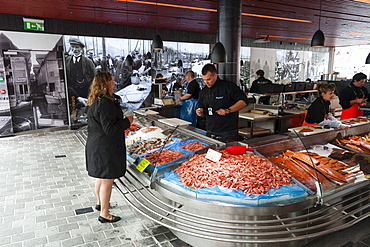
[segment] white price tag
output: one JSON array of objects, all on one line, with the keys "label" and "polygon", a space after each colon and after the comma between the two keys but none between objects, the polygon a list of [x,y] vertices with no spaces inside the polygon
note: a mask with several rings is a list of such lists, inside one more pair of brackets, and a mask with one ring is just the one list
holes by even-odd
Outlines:
[{"label": "white price tag", "polygon": [[205,157],[210,160],[216,162],[218,162],[220,159],[222,155],[223,154],[212,149],[208,149],[207,153]]}]

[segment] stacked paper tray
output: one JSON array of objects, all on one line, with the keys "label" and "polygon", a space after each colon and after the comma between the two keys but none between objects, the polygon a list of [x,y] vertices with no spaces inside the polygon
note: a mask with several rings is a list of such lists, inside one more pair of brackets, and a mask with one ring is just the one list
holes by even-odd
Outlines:
[{"label": "stacked paper tray", "polygon": [[325,128],[321,126],[315,125],[310,125],[308,126],[304,126],[293,128],[289,128],[288,131],[299,134],[304,136],[318,134],[326,132],[329,132],[334,130],[334,128]]}]

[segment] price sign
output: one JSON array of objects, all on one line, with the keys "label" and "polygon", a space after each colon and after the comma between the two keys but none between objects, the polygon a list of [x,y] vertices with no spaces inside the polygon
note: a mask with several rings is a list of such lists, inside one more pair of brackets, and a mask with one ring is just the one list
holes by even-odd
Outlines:
[{"label": "price sign", "polygon": [[149,165],[150,163],[151,162],[146,159],[143,159],[136,167],[136,169],[140,171],[141,172],[143,172]]},{"label": "price sign", "polygon": [[222,155],[223,154],[212,149],[208,149],[206,156],[206,158],[212,161],[217,162],[219,161]]}]

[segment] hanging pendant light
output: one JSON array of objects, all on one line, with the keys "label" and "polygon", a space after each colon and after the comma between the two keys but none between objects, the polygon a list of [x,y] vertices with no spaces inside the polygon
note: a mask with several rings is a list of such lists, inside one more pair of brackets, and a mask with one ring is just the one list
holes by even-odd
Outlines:
[{"label": "hanging pendant light", "polygon": [[365,64],[370,64],[370,53],[369,53],[366,59]]},{"label": "hanging pendant light", "polygon": [[321,29],[320,28],[321,14],[322,4],[322,0],[320,2],[320,7],[319,24],[319,28],[315,33],[312,38],[311,43],[311,47],[324,47],[325,39],[324,35]]},{"label": "hanging pendant light", "polygon": [[162,39],[158,33],[158,9],[157,0],[156,2],[156,13],[157,11],[156,16],[157,14],[156,18],[157,28],[157,33],[154,38],[153,41],[152,45],[152,49],[157,50],[162,50],[163,48],[163,43]]},{"label": "hanging pendant light", "polygon": [[158,34],[154,37],[152,45],[152,48],[155,50],[162,50],[163,48],[163,42],[159,34]]},{"label": "hanging pendant light", "polygon": [[311,47],[324,47],[325,39],[324,35],[322,31],[322,30],[318,29],[320,30],[317,30],[313,36],[312,40],[311,41]]},{"label": "hanging pendant light", "polygon": [[127,55],[125,59],[124,64],[126,66],[133,66],[134,64],[134,63],[133,59],[131,55]]},{"label": "hanging pendant light", "polygon": [[226,63],[227,58],[226,57],[226,51],[222,43],[221,42],[217,42],[213,48],[211,54],[211,63]]},{"label": "hanging pendant light", "polygon": [[[130,53],[130,40],[128,39],[128,54],[125,59],[124,64],[126,66],[133,66],[134,64],[134,63],[133,59],[129,53]],[[128,4],[126,0],[126,31],[127,39],[128,37]]]}]

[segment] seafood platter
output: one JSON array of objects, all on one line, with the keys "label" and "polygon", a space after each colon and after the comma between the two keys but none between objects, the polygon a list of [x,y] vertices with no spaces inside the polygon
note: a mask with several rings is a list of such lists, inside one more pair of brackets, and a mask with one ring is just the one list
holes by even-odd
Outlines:
[{"label": "seafood platter", "polygon": [[289,128],[288,131],[289,131],[296,134],[305,136],[317,134],[333,131],[335,129],[330,127],[315,125],[310,125],[308,126],[304,126],[293,128]]},{"label": "seafood platter", "polygon": [[336,153],[344,154],[345,150],[336,149],[329,154],[324,150],[333,150],[333,145],[327,144],[322,150],[306,150],[295,152],[288,150],[277,156],[268,157],[269,160],[281,168],[287,171],[290,175],[309,188],[314,191],[318,191],[317,182],[320,182],[323,190],[325,192],[348,183],[356,182],[357,179],[364,180],[364,174],[360,169],[357,163],[349,162],[347,163],[335,157],[340,157],[333,154]]},{"label": "seafood platter", "polygon": [[339,133],[335,139],[332,143],[339,146],[340,147],[351,151],[358,152],[359,152],[369,157],[370,157],[370,133],[363,135],[351,135],[344,137]]},{"label": "seafood platter", "polygon": [[256,150],[269,159],[269,160],[280,168],[287,171],[290,175],[312,191],[317,192],[317,182],[320,182],[323,192],[328,191],[341,186],[354,182],[362,181],[364,178],[364,173],[360,170],[358,161],[349,159],[349,156],[353,156],[346,150],[329,143],[322,145],[314,145],[307,150],[302,143],[291,141],[293,140],[284,140],[280,142],[257,147]]},{"label": "seafood platter", "polygon": [[342,120],[341,121],[342,123],[347,125],[351,126],[351,127],[360,125],[367,124],[370,122],[367,117],[355,117],[357,118],[353,118]]},{"label": "seafood platter", "polygon": [[207,153],[199,154],[194,154],[191,158],[179,165],[173,170],[165,173],[160,181],[163,186],[167,186],[172,188],[176,187],[182,193],[200,200],[207,200],[228,203],[242,204],[250,206],[273,205],[296,202],[304,200],[309,193],[313,194],[309,189],[298,182],[290,176],[288,172],[279,168],[260,155],[250,152],[239,154],[230,154],[226,149],[217,150],[222,154],[218,162],[207,159]]},{"label": "seafood platter", "polygon": [[153,169],[157,168],[159,170],[166,168],[170,166],[179,164],[189,159],[194,153],[202,150],[209,147],[209,145],[199,140],[192,138],[187,138],[183,140],[176,139],[169,143],[163,146],[148,152],[140,154],[137,159],[136,163],[140,162],[144,159],[150,162],[147,167],[146,172],[151,173]]},{"label": "seafood platter", "polygon": [[209,147],[210,145],[195,138],[175,138],[170,135],[172,131],[167,132],[165,136],[166,131],[157,126],[143,127],[135,123],[132,123],[129,129],[125,132],[126,136],[127,156],[130,163],[136,165],[144,159],[146,160],[148,167],[147,171],[151,172],[155,168],[161,169],[186,160],[193,154],[198,151]]}]

